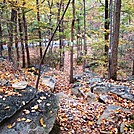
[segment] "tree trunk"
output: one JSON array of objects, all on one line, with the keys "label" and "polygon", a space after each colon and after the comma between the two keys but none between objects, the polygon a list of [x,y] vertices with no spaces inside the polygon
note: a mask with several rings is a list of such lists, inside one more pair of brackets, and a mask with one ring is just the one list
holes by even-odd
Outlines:
[{"label": "tree trunk", "polygon": [[42,50],[41,39],[42,39],[41,35],[40,22],[40,13],[39,6],[39,2],[40,1],[36,0],[37,10],[37,14],[38,28],[38,32],[39,40],[40,54],[40,58],[42,58]]},{"label": "tree trunk", "polygon": [[19,56],[20,58],[19,54],[18,41],[18,36],[17,23],[17,11],[15,9],[14,13],[15,12],[14,18],[15,26],[15,31],[14,29],[15,33],[15,42],[16,54],[17,58],[16,56],[17,64],[17,68],[19,65]]},{"label": "tree trunk", "polygon": [[25,41],[25,45],[27,58],[27,66],[30,67],[30,58],[28,44],[28,38],[27,27],[27,23],[25,15],[24,8],[22,12],[23,12],[23,23],[24,29]]},{"label": "tree trunk", "polygon": [[114,10],[113,19],[113,37],[110,39],[114,40],[112,41],[111,52],[111,57],[109,65],[109,79],[111,79],[116,80],[117,78],[117,69],[118,51],[119,35],[120,24],[120,20],[121,4],[121,0],[115,0]]},{"label": "tree trunk", "polygon": [[[49,37],[50,37],[49,40],[51,38],[52,34],[52,29],[53,31],[52,24],[52,10],[53,4],[53,0],[51,2],[48,0],[47,3],[48,1],[49,10],[50,8],[49,14],[50,12],[49,19],[49,26],[50,24]],[[49,50],[50,52],[51,53],[52,53],[53,45],[52,45]],[[58,23],[58,19],[57,17],[57,21]]]},{"label": "tree trunk", "polygon": [[[61,49],[62,51],[62,45],[63,47],[62,42],[62,34],[61,36],[62,29],[61,24],[60,22],[59,29],[59,42],[60,56],[60,68],[59,66],[60,70],[63,66],[62,61],[62,55],[63,57],[62,52]],[[57,24],[59,22],[60,18],[61,10],[62,4],[62,0],[58,3],[58,11]]]},{"label": "tree trunk", "polygon": [[108,9],[108,0],[105,0],[105,22],[104,26],[105,30],[105,55],[108,55],[108,46],[109,34],[108,29],[109,31],[109,22],[108,18],[109,20]]},{"label": "tree trunk", "polygon": [[[86,11],[85,0],[83,0],[84,10],[84,56],[88,55],[87,54],[87,50],[86,37]],[[84,57],[83,70],[84,71],[85,71],[86,59]]]},{"label": "tree trunk", "polygon": [[13,61],[12,46],[13,44],[13,31],[14,17],[14,9],[12,9],[11,12],[11,20],[8,26],[9,39],[8,48],[8,57],[10,61]]},{"label": "tree trunk", "polygon": [[22,53],[22,66],[24,69],[26,65],[25,64],[25,54],[24,47],[23,34],[22,25],[22,21],[21,16],[20,9],[18,9],[18,20],[19,28],[20,40]]},{"label": "tree trunk", "polygon": [[133,61],[133,69],[132,67],[133,71],[132,69],[132,75],[134,75],[134,59]]},{"label": "tree trunk", "polygon": [[[61,24],[62,30],[61,28],[62,36],[62,56],[61,61],[63,69],[64,72],[64,64],[65,52],[64,47],[65,49],[65,44],[63,43],[64,33],[64,17],[62,21],[61,20]],[[63,13],[64,11],[64,2],[62,7]]]},{"label": "tree trunk", "polygon": [[71,44],[70,57],[70,83],[73,83],[74,82],[73,75],[73,49],[74,35],[74,30],[75,16],[75,0],[72,0],[72,4],[73,14],[72,12],[73,15],[71,29]]},{"label": "tree trunk", "polygon": [[2,56],[2,48],[3,50],[2,44],[3,46],[2,39],[2,25],[1,24],[2,24],[1,20],[2,16],[2,12],[0,11],[0,56]]},{"label": "tree trunk", "polygon": [[77,25],[77,60],[80,56],[80,20],[78,15],[77,23],[78,27]]}]

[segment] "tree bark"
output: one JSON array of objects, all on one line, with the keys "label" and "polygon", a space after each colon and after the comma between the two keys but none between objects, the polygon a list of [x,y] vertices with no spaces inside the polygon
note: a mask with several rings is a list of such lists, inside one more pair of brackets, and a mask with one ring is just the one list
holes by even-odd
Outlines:
[{"label": "tree bark", "polygon": [[[62,55],[63,57],[62,52],[61,49],[62,51],[62,45],[63,47],[62,42],[62,34],[61,36],[62,29],[61,24],[60,22],[59,29],[59,42],[60,56],[60,68],[59,66],[60,70],[63,66],[62,61]],[[59,22],[60,18],[61,10],[62,4],[62,0],[58,3],[58,11],[57,24]]]},{"label": "tree bark", "polygon": [[104,26],[105,30],[105,55],[108,55],[108,46],[109,34],[108,29],[109,31],[109,22],[108,18],[109,20],[108,9],[108,0],[105,0],[105,22]]},{"label": "tree bark", "polygon": [[3,46],[2,39],[2,24],[1,26],[2,22],[1,23],[2,14],[0,10],[0,56],[2,56],[2,48],[3,50],[2,44]]},{"label": "tree bark", "polygon": [[[86,11],[85,0],[83,0],[84,10],[84,56],[88,55],[87,54],[87,50],[86,37]],[[84,71],[85,71],[86,59],[84,57],[83,70]]]},{"label": "tree bark", "polygon": [[14,9],[12,9],[11,12],[11,16],[10,23],[6,26],[8,26],[9,40],[8,47],[8,55],[9,61],[13,61],[13,55],[12,51],[13,39],[13,31],[14,17],[14,12],[15,14]]},{"label": "tree bark", "polygon": [[133,61],[133,69],[132,67],[133,71],[132,69],[132,75],[134,75],[134,59]]},{"label": "tree bark", "polygon": [[80,20],[78,15],[77,24],[77,60],[80,56]]},{"label": "tree bark", "polygon": [[20,58],[18,44],[18,33],[17,26],[18,22],[17,19],[17,11],[15,9],[14,13],[15,12],[14,18],[15,24],[15,30],[14,28],[15,34],[15,42],[16,54],[17,58],[16,56],[17,64],[17,68],[19,65],[19,58]]},{"label": "tree bark", "polygon": [[39,2],[40,1],[36,0],[37,11],[37,15],[38,27],[38,32],[39,40],[40,54],[40,60],[42,57],[42,48],[41,41],[42,37],[41,34],[40,21],[40,13],[39,6]]},{"label": "tree bark", "polygon": [[119,36],[120,24],[120,20],[121,4],[121,0],[115,0],[114,12],[113,17],[113,37],[110,39],[114,40],[112,41],[111,52],[111,57],[109,65],[109,79],[111,79],[116,80],[117,78],[117,70],[118,50]]},{"label": "tree bark", "polygon": [[74,42],[73,44],[74,40],[74,31],[75,17],[75,0],[72,0],[72,8],[73,12],[72,13],[73,15],[71,29],[71,44],[70,57],[70,83],[73,83],[74,82],[73,75],[73,48]]},{"label": "tree bark", "polygon": [[26,64],[25,66],[25,56],[24,45],[23,34],[22,25],[22,21],[21,16],[20,9],[18,9],[18,21],[19,29],[20,41],[21,45],[22,57],[22,68],[25,68]]},{"label": "tree bark", "polygon": [[27,58],[27,66],[30,67],[30,57],[28,45],[28,36],[27,27],[27,23],[25,15],[24,8],[22,12],[23,12],[23,23],[24,29],[25,41],[25,45]]}]

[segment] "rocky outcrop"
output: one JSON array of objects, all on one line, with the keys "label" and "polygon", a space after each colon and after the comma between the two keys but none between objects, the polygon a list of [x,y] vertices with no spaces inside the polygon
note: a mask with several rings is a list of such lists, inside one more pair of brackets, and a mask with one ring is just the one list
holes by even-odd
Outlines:
[{"label": "rocky outcrop", "polygon": [[[24,96],[19,98],[15,96],[13,96],[7,97],[3,107],[0,107],[1,108],[0,111],[1,121],[0,126],[1,134],[19,134],[17,133],[24,134],[49,134],[49,133],[52,129],[57,116],[58,106],[58,100],[56,96],[54,94],[45,92],[37,92],[37,93],[33,95],[34,92],[30,93],[28,93],[28,91],[30,92],[30,88],[32,87],[28,87],[28,88],[27,94],[25,91],[25,94],[21,95]],[[1,100],[5,101],[2,99],[1,99]],[[5,109],[6,107],[7,111]],[[10,108],[10,110],[7,109]],[[6,106],[8,105],[9,107]]]}]

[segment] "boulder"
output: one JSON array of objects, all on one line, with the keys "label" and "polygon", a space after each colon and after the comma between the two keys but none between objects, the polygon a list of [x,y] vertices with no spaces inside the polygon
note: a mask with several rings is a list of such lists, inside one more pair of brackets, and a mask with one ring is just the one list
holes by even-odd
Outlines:
[{"label": "boulder", "polygon": [[37,93],[30,103],[28,105],[21,109],[21,111],[20,111],[10,118],[10,120],[6,120],[5,122],[2,122],[0,126],[1,134],[19,134],[17,133],[24,134],[49,134],[49,133],[52,129],[56,119],[58,110],[58,102],[59,102],[57,98],[54,94],[45,92],[37,92]]},{"label": "boulder", "polygon": [[97,95],[91,92],[89,92],[85,95],[87,96],[87,101],[92,103],[93,102],[97,101],[98,98]]},{"label": "boulder", "polygon": [[55,87],[56,79],[50,76],[43,76],[43,78],[41,78],[42,84],[44,84],[49,87],[50,87],[52,92],[53,92]]},{"label": "boulder", "polygon": [[1,122],[7,118],[11,117],[12,116],[25,105],[31,100],[33,99],[35,95],[36,89],[30,86],[26,86],[28,87],[23,90],[20,90],[14,91],[12,96],[10,95],[1,93],[0,96],[0,122]]},{"label": "boulder", "polygon": [[60,92],[56,94],[56,96],[59,100],[63,98],[68,98],[68,96],[62,92]]},{"label": "boulder", "polygon": [[130,91],[131,89],[130,88],[126,86],[116,85],[117,86],[113,86],[110,88],[110,92],[114,93],[118,95],[123,98],[128,99],[132,101],[134,101],[134,94],[131,94]]},{"label": "boulder", "polygon": [[98,77],[93,77],[88,80],[88,84],[92,85],[92,84],[96,83],[100,83],[104,81],[100,78]]},{"label": "boulder", "polygon": [[104,103],[107,103],[110,98],[108,95],[100,95],[99,100]]},{"label": "boulder", "polygon": [[99,86],[95,86],[92,91],[94,92],[92,93],[102,94],[108,92],[109,92],[109,88],[107,86],[101,85],[97,85]]},{"label": "boulder", "polygon": [[128,82],[134,85],[134,75],[133,75],[128,78],[127,79]]},{"label": "boulder", "polygon": [[24,81],[19,81],[21,82],[17,82],[13,84],[12,83],[12,87],[16,89],[25,89],[27,86],[28,82]]},{"label": "boulder", "polygon": [[[103,122],[103,118],[104,120],[109,120],[109,121],[112,120],[113,121],[113,119],[118,120],[118,117],[117,116],[114,118],[111,115],[114,115],[116,113],[116,111],[118,111],[118,110],[122,110],[123,112],[125,112],[125,113],[130,113],[130,110],[127,109],[125,109],[119,106],[116,106],[116,105],[108,105],[105,111],[103,112],[103,114],[100,116],[100,118],[98,119],[97,124],[101,124]],[[116,115],[117,115],[117,114]]]},{"label": "boulder", "polygon": [[78,88],[72,88],[71,91],[72,94],[78,97],[79,97],[83,96],[84,98],[84,95],[80,89]]}]

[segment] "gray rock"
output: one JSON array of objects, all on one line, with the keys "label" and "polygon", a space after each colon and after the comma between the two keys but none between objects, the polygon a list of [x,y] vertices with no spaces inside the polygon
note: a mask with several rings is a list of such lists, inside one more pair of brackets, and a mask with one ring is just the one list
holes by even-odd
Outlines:
[{"label": "gray rock", "polygon": [[83,86],[80,82],[76,82],[75,84],[74,82],[73,88],[79,88]]},{"label": "gray rock", "polygon": [[72,94],[78,97],[84,96],[84,95],[79,88],[72,88],[71,91]]},{"label": "gray rock", "polygon": [[120,96],[120,97],[134,101],[134,94],[131,94],[130,92],[130,88],[126,86],[117,85],[115,86],[114,86],[110,88],[110,92],[114,93]]},{"label": "gray rock", "polygon": [[56,81],[55,78],[54,78],[50,76],[43,76],[45,77],[41,78],[42,83],[49,87],[50,87],[52,92],[54,91]]},{"label": "gray rock", "polygon": [[85,73],[88,74],[89,77],[96,77],[98,75],[94,73],[95,72],[87,71],[86,69]]},{"label": "gray rock", "polygon": [[130,93],[131,89],[129,87],[120,85],[113,85],[109,83],[102,82],[100,83],[99,83],[91,85],[91,89],[93,93],[102,94],[107,92],[111,92],[116,94],[123,98],[128,99],[132,101],[134,101],[134,94],[132,94]]},{"label": "gray rock", "polygon": [[[51,93],[38,92],[33,100],[28,106],[17,114],[16,115],[16,116],[9,121],[4,124],[3,124],[0,126],[1,134],[19,134],[17,133],[24,134],[49,134],[49,133],[52,129],[57,116],[58,106],[59,101],[58,100],[56,96]],[[7,125],[12,124],[14,123],[15,121],[15,125],[11,128],[7,128]],[[27,113],[23,112],[27,110],[30,111]],[[18,120],[19,119],[21,120]]]},{"label": "gray rock", "polygon": [[107,95],[100,95],[99,99],[103,102],[106,103],[108,102],[109,98],[109,96]]},{"label": "gray rock", "polygon": [[[113,120],[113,116],[112,118],[110,115],[115,113],[116,110],[121,110],[127,113],[131,112],[130,111],[130,110],[122,108],[123,107],[112,105],[108,105],[106,109],[98,120],[97,123],[97,124],[101,124],[103,119],[109,120]],[[117,115],[115,118],[116,119],[118,119]]]},{"label": "gray rock", "polygon": [[5,94],[0,94],[0,122],[1,122],[5,119],[11,117],[13,115],[26,104],[31,100],[34,98],[36,90],[35,88],[28,86],[26,86],[28,87],[23,90],[17,90],[15,95],[9,96],[8,96]]},{"label": "gray rock", "polygon": [[59,98],[57,99],[68,98],[68,96],[62,92],[60,92],[55,95]]},{"label": "gray rock", "polygon": [[90,102],[95,102],[97,99],[97,95],[91,92],[89,92],[85,95],[87,96],[87,101]]},{"label": "gray rock", "polygon": [[75,81],[79,81],[78,82],[82,80],[86,81],[87,83],[89,79],[95,77],[96,77],[98,76],[94,73],[89,71],[85,71],[85,72],[78,75],[75,75],[74,77]]},{"label": "gray rock", "polygon": [[130,76],[127,80],[128,82],[134,85],[134,75]]},{"label": "gray rock", "polygon": [[92,84],[96,83],[100,83],[104,81],[100,78],[98,77],[92,77],[94,78],[90,78],[88,81],[88,84],[92,85]]},{"label": "gray rock", "polygon": [[110,91],[108,87],[103,85],[101,86],[95,86],[93,89],[93,93],[102,94]]}]

